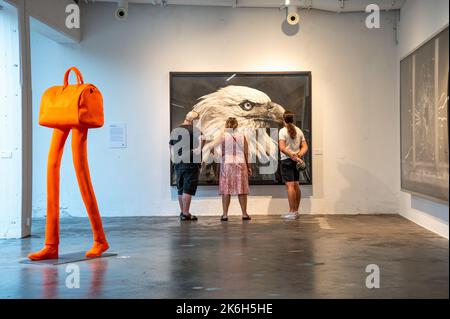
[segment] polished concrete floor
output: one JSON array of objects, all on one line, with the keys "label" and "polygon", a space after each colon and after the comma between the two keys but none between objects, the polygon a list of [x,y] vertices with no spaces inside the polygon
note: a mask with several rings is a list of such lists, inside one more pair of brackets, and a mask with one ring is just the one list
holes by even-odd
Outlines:
[{"label": "polished concrete floor", "polygon": [[[29,265],[18,263],[29,252],[41,248],[44,238],[44,219],[33,220],[33,237],[20,240],[0,240],[0,298],[449,298],[448,241],[396,215],[344,215],[309,215],[297,220],[282,220],[277,217],[255,217],[251,222],[243,222],[237,217],[231,217],[228,223],[220,223],[217,217],[201,217],[197,223],[180,222],[174,217],[103,218],[112,252],[118,252],[118,256],[79,262],[80,288],[68,288],[65,281],[74,274],[68,265],[49,266],[41,265]],[[62,218],[60,253],[86,250],[91,244],[90,222],[84,218]],[[380,268],[380,289],[366,288],[366,267],[374,263]]]}]

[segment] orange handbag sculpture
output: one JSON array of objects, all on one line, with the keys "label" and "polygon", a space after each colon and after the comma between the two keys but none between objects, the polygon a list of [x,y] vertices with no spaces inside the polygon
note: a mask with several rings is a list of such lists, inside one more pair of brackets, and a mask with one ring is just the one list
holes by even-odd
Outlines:
[{"label": "orange handbag sculpture", "polygon": [[[60,165],[66,139],[72,130],[72,155],[78,183],[83,200],[86,207],[93,231],[94,243],[91,249],[86,253],[86,257],[98,257],[109,248],[104,231],[93,187],[91,182],[87,157],[87,142],[88,128],[95,128],[103,126],[104,121],[102,96],[99,90],[92,84],[84,84],[81,72],[73,66],[65,74],[63,86],[56,86],[47,90],[42,97],[39,118],[39,124],[47,127],[54,128],[48,157],[47,170],[47,202],[46,237],[44,248],[38,252],[29,254],[28,257],[32,260],[58,259],[59,233],[59,201]],[[67,85],[70,71],[75,71],[78,83],[74,85]]]},{"label": "orange handbag sculpture", "polygon": [[[84,84],[83,78],[80,71],[77,68],[73,67],[65,72],[64,86],[55,86],[47,89],[42,98],[39,116],[39,124],[51,128],[69,128],[76,127],[95,128],[102,127],[104,123],[103,106],[102,96],[99,90],[92,84]],[[68,80],[70,71],[74,71],[77,78],[77,85],[68,85]]]}]

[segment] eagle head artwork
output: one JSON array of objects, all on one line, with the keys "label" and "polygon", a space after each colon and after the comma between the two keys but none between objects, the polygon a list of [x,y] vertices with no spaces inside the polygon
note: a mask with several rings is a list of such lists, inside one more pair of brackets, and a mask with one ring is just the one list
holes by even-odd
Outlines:
[{"label": "eagle head artwork", "polygon": [[[283,114],[285,109],[276,103],[272,102],[270,98],[266,93],[250,87],[230,85],[219,89],[214,92],[199,98],[199,102],[193,106],[193,110],[199,114],[199,120],[203,134],[211,141],[219,134],[223,131],[225,123],[228,117],[235,117],[239,124],[239,129],[251,129],[268,128],[273,127],[278,128],[283,122]],[[264,131],[262,138],[261,135],[256,143],[249,143],[249,150],[254,156],[268,155],[267,152],[268,147],[272,147],[278,142],[272,138]],[[203,159],[204,162],[208,160],[211,150],[210,143],[206,143]],[[261,140],[266,145],[261,145]]]}]

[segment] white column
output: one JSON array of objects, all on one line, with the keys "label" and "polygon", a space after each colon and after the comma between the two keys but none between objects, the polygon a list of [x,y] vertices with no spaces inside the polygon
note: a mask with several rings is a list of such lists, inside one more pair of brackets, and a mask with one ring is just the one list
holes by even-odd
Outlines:
[{"label": "white column", "polygon": [[3,8],[0,12],[0,117],[0,238],[18,238],[30,235],[31,223],[31,101],[31,90],[30,86],[28,17],[26,18],[23,1],[16,1],[13,6],[1,1]]}]

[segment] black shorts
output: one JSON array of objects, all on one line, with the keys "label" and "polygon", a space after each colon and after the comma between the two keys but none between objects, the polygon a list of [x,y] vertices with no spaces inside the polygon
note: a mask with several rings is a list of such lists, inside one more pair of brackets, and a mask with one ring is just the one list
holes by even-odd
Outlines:
[{"label": "black shorts", "polygon": [[199,171],[200,173],[199,166],[195,165],[189,166],[181,165],[175,167],[178,195],[182,195],[183,193],[195,196],[199,179]]},{"label": "black shorts", "polygon": [[297,168],[296,167],[297,162],[289,158],[290,159],[287,159],[281,160],[281,171],[282,179],[284,183],[289,182],[298,182],[300,178],[299,177],[299,172]]}]

